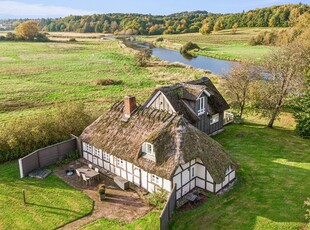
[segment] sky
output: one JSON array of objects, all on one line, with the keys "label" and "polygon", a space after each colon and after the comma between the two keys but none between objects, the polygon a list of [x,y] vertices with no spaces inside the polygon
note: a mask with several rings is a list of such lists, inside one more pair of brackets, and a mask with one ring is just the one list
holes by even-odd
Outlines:
[{"label": "sky", "polygon": [[310,0],[215,0],[137,0],[67,0],[55,0],[51,1],[43,0],[0,0],[0,19],[17,18],[47,18],[62,17],[70,15],[81,15],[99,13],[97,14],[112,13],[138,13],[158,15],[165,15],[177,12],[199,10],[205,10],[214,13],[234,13],[239,12],[276,5],[294,3],[299,3],[310,4]]}]

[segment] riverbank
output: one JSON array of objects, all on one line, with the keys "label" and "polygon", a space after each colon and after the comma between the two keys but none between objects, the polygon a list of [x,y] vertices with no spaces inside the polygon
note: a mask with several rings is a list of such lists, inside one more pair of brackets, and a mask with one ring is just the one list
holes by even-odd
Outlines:
[{"label": "riverbank", "polygon": [[[200,33],[182,34],[166,35],[146,36],[142,36],[137,38],[138,40],[151,43],[158,47],[162,47],[164,48],[178,50],[187,42],[192,42],[196,43],[200,46],[201,50],[193,53],[194,55],[205,56],[219,59],[224,60],[235,61],[239,61],[252,60],[259,63],[263,59],[264,55],[268,54],[273,48],[268,46],[251,46],[247,44],[250,38],[257,35],[263,31],[278,30],[280,28],[239,28],[236,34],[231,34],[231,30],[224,30],[208,35],[201,35]],[[159,37],[163,38],[163,41],[156,41]]]}]

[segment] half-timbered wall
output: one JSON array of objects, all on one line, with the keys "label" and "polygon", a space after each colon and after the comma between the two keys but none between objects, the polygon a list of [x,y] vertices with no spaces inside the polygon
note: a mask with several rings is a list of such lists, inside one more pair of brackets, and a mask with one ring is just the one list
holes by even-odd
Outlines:
[{"label": "half-timbered wall", "polygon": [[96,149],[95,147],[90,145],[86,143],[83,143],[83,158],[87,160],[98,167],[100,167],[117,175],[149,191],[150,192],[154,192],[157,188],[162,188],[170,193],[172,186],[171,181],[165,179],[155,175],[147,172],[133,164],[122,159],[107,153],[100,149]]},{"label": "half-timbered wall", "polygon": [[[200,159],[195,159],[183,165],[180,165],[175,172],[172,182],[176,184],[176,189],[177,199],[178,199],[185,195],[196,187],[204,189],[213,193],[217,193],[223,188],[231,181],[235,179],[235,171],[231,170],[232,169],[227,170],[226,174],[225,179],[222,183],[218,184],[215,183],[212,177]],[[192,172],[194,167],[194,173]]]}]

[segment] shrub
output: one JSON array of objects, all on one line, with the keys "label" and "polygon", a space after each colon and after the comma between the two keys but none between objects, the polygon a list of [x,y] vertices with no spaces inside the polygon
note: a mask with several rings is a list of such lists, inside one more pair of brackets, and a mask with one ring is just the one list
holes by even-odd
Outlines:
[{"label": "shrub", "polygon": [[200,48],[197,44],[190,42],[188,42],[182,46],[180,50],[180,53],[186,53],[191,50],[196,49],[200,49]]},{"label": "shrub", "polygon": [[74,152],[70,152],[69,155],[68,153],[65,159],[57,161],[56,164],[57,166],[61,166],[68,163],[73,161],[81,157],[80,156],[80,155],[78,151],[72,151]]},{"label": "shrub", "polygon": [[70,37],[69,42],[77,42],[76,38],[71,38]]},{"label": "shrub", "polygon": [[69,104],[65,105],[57,106],[54,111],[48,115],[46,114],[29,117],[25,117],[8,124],[3,128],[0,129],[0,163],[3,162],[16,159],[24,156],[40,148],[68,139],[70,134],[80,135],[86,126],[91,123],[92,119],[81,104]]},{"label": "shrub", "polygon": [[162,42],[164,40],[163,37],[160,37],[155,40],[157,42]]},{"label": "shrub", "polygon": [[106,190],[105,184],[101,184],[99,187],[98,192],[100,194],[105,194]]},{"label": "shrub", "polygon": [[44,34],[42,33],[37,33],[39,34],[35,37],[35,41],[42,42],[48,42],[49,40],[49,39],[45,33]]},{"label": "shrub", "polygon": [[160,209],[163,209],[167,200],[168,194],[168,192],[163,189],[158,189],[156,192],[152,193],[151,193],[147,196],[147,200],[149,203],[150,204],[155,206]]},{"label": "shrub", "polygon": [[106,79],[98,79],[94,81],[96,85],[119,85],[123,83],[124,82],[120,80]]},{"label": "shrub", "polygon": [[148,64],[151,57],[151,56],[147,51],[143,50],[136,53],[134,58],[137,66],[142,67],[148,66],[146,65]]},{"label": "shrub", "polygon": [[306,220],[308,220],[310,223],[310,198],[306,198],[308,199],[305,201],[304,200],[304,204],[307,208],[305,216]]},{"label": "shrub", "polygon": [[8,32],[6,35],[6,39],[9,40],[16,40],[17,38],[16,39],[16,34],[12,33],[13,32]]}]

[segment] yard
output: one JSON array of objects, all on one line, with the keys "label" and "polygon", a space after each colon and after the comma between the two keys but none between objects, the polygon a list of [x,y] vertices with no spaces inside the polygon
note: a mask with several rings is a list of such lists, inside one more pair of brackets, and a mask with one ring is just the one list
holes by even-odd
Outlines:
[{"label": "yard", "polygon": [[[92,211],[93,203],[91,199],[81,192],[71,187],[54,175],[50,175],[46,179],[42,180],[26,178],[21,180],[19,178],[19,173],[17,160],[9,163],[0,164],[0,229],[54,229],[86,215]],[[22,195],[22,189],[25,189],[28,204],[24,206]]]}]

